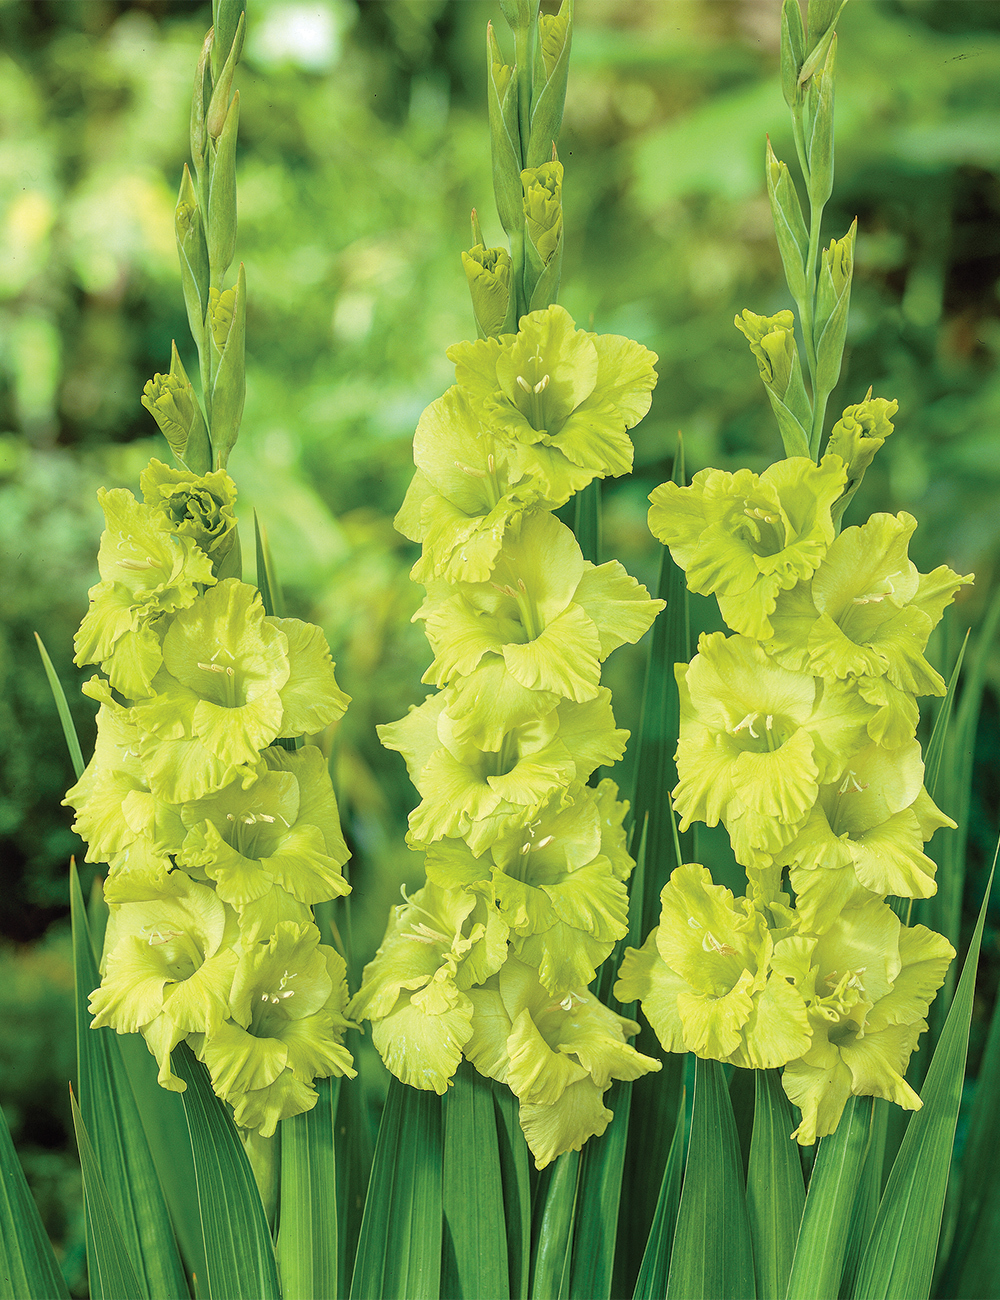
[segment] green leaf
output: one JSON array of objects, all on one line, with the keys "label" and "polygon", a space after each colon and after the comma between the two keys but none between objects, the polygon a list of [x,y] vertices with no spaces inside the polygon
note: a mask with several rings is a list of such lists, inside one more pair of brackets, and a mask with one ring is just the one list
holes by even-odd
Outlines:
[{"label": "green leaf", "polygon": [[529,1153],[519,1122],[519,1103],[506,1084],[493,1083],[493,1093],[496,1116],[507,1235],[509,1290],[511,1300],[527,1300],[531,1257],[531,1195]]},{"label": "green leaf", "polygon": [[[338,1265],[338,1296],[344,1297],[348,1295],[362,1223],[366,1188],[368,1184],[375,1138],[372,1128],[373,1121],[360,1087],[340,1087],[336,1113],[335,1150],[337,1167],[339,1260]],[[354,1040],[353,1055],[358,1060],[360,1034],[356,1031],[348,1031]],[[354,987],[360,982],[360,968],[349,981]]]},{"label": "green leaf", "polygon": [[872,1124],[851,1215],[845,1252],[845,1262],[839,1295],[845,1300],[852,1295],[863,1255],[868,1243],[877,1212],[883,1189],[889,1121],[908,1114],[884,1099],[876,1098],[873,1103]]},{"label": "green leaf", "polygon": [[996,1266],[995,1243],[1000,1232],[1000,1182],[995,1165],[995,1135],[1000,1129],[1000,1003],[999,999],[994,1008],[989,1032],[975,1084],[975,1094],[964,1147],[957,1227],[942,1281],[935,1289],[940,1295],[973,1296],[994,1300],[1000,1293],[1000,1274]]},{"label": "green leaf", "polygon": [[723,1066],[717,1061],[698,1059],[689,1147],[675,1233],[666,1294],[668,1300],[752,1300],[756,1295],[753,1258],[738,1137]]},{"label": "green leaf", "polygon": [[436,1300],[439,1294],[442,1246],[442,1168],[443,1150],[440,1101],[437,1095],[408,1087],[393,1079],[390,1084],[377,1141],[351,1288],[351,1300]]},{"label": "green leaf", "polygon": [[795,1123],[789,1101],[781,1085],[778,1070],[755,1071],[755,1105],[747,1184],[747,1206],[754,1255],[757,1292],[762,1297],[785,1295],[805,1200],[805,1188],[797,1146],[789,1137]]},{"label": "green leaf", "polygon": [[18,1300],[22,1297],[36,1297],[40,1300],[69,1300],[69,1294],[15,1150],[5,1118],[0,1107],[0,1300]]},{"label": "green leaf", "polygon": [[56,673],[46,649],[39,635],[35,633],[35,638],[58,713],[77,781],[82,776],[85,766],[75,727],[62,685]]},{"label": "green leaf", "polygon": [[[88,997],[100,982],[75,865],[71,865],[70,892],[72,915],[80,1108],[106,1195],[143,1294],[177,1297],[188,1295],[187,1278],[178,1253],[163,1192],[116,1034],[111,1028],[92,1029]],[[88,1227],[88,1261],[92,1250],[99,1252],[105,1247],[94,1238]]]},{"label": "green leaf", "polygon": [[595,479],[577,494],[574,503],[574,517],[573,530],[585,559],[596,565],[601,564],[601,505],[602,497],[601,480]]},{"label": "green leaf", "polygon": [[87,1257],[91,1300],[148,1300],[149,1292],[136,1273],[120,1222],[113,1207],[79,1108],[71,1090],[71,1109],[83,1176],[88,1242]]},{"label": "green leaf", "polygon": [[579,1152],[569,1151],[558,1157],[539,1182],[539,1189],[545,1192],[539,1196],[540,1216],[536,1232],[531,1287],[532,1300],[561,1300],[569,1295],[570,1266],[580,1158]]},{"label": "green leaf", "polygon": [[606,1300],[611,1295],[613,1274],[632,1097],[632,1083],[627,1081],[615,1081],[604,1103],[613,1113],[613,1118],[602,1137],[588,1141],[582,1150],[576,1209],[570,1291],[573,1300]]},{"label": "green leaf", "polygon": [[868,1141],[872,1110],[871,1099],[850,1097],[834,1134],[821,1139],[811,1176],[786,1294],[788,1300],[824,1300],[837,1295],[843,1269],[851,1212]]},{"label": "green leaf", "polygon": [[659,1300],[665,1294],[680,1197],[686,1131],[685,1095],[682,1091],[670,1148],[664,1171],[651,1229],[644,1253],[632,1300]]},{"label": "green leaf", "polygon": [[952,1005],[921,1090],[922,1108],[912,1116],[891,1173],[862,1263],[854,1294],[855,1300],[926,1300],[930,1293],[962,1090],[979,953],[996,864],[996,855],[981,909]]},{"label": "green leaf", "polygon": [[276,1248],[283,1300],[336,1300],[338,1293],[338,1210],[334,1139],[335,1118],[341,1080],[337,1079],[316,1079],[315,1086],[320,1098],[311,1110],[281,1121],[280,1224]]},{"label": "green leaf", "polygon": [[462,1300],[486,1300],[509,1291],[507,1238],[497,1122],[491,1082],[476,1071],[469,1061],[462,1061],[442,1102],[444,1127],[442,1195],[445,1227],[444,1293]]},{"label": "green leaf", "polygon": [[228,1110],[213,1093],[207,1071],[184,1043],[173,1054],[174,1073],[187,1084],[183,1097],[194,1158],[197,1197],[203,1233],[206,1270],[204,1279],[198,1278],[199,1291],[208,1300],[231,1300],[235,1297],[252,1297],[256,1300],[279,1300],[277,1268],[269,1229],[254,1175]]},{"label": "green leaf", "polygon": [[941,701],[931,736],[924,757],[925,771],[924,784],[929,794],[934,797],[948,733],[957,685],[971,631],[967,631],[950,677],[945,698]]}]

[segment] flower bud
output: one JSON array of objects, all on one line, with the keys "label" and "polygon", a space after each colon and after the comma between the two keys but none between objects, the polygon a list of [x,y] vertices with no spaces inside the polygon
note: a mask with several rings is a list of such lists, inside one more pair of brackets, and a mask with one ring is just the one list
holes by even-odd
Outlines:
[{"label": "flower bud", "polygon": [[836,38],[832,37],[824,66],[816,71],[809,83],[807,98],[808,122],[806,131],[809,174],[807,183],[811,203],[814,208],[822,208],[832,193],[834,169],[833,140],[834,90],[834,69],[836,50]]},{"label": "flower bud", "polygon": [[204,165],[207,143],[207,135],[205,122],[206,90],[205,82],[209,61],[213,46],[214,34],[211,28],[205,38],[195,73],[190,124],[190,148],[196,171],[200,177]]},{"label": "flower bud", "polygon": [[513,68],[505,64],[491,24],[487,26],[488,103],[494,190],[500,223],[509,236],[520,230],[523,222],[521,181],[521,147],[518,108],[517,84]]},{"label": "flower bud", "polygon": [[208,319],[213,357],[213,373],[211,407],[211,436],[217,468],[224,468],[237,437],[245,399],[245,334],[246,290],[244,269],[241,264],[237,285],[221,293],[214,288],[209,291]]},{"label": "flower bud", "polygon": [[153,416],[176,458],[197,474],[208,468],[210,457],[207,432],[202,412],[174,344],[172,348],[171,370],[168,375],[156,375],[146,383],[141,401]]},{"label": "flower bud", "polygon": [[487,248],[477,244],[468,252],[462,252],[462,260],[469,285],[477,326],[482,337],[494,337],[515,330],[514,305],[511,293],[512,264],[508,253],[503,248]]},{"label": "flower bud", "polygon": [[221,284],[235,252],[237,224],[235,153],[239,119],[239,92],[234,95],[228,111],[212,165],[209,182],[207,236],[208,256],[212,283],[217,286]]},{"label": "flower bud", "polygon": [[551,260],[561,245],[563,226],[561,195],[563,165],[555,160],[540,166],[526,169],[521,174],[523,193],[523,207],[528,237],[543,266]]},{"label": "flower bud", "polygon": [[[216,139],[222,134],[229,111],[234,73],[241,54],[245,33],[245,17],[241,12],[231,47],[228,51],[224,66],[216,81],[205,117],[205,124],[208,134]],[[215,53],[215,48],[213,43],[213,64]]]},{"label": "flower bud", "polygon": [[209,257],[201,212],[198,204],[194,185],[188,169],[185,165],[177,204],[175,208],[175,232],[181,270],[182,286],[190,330],[197,341],[202,339],[209,284]]},{"label": "flower bud", "polygon": [[803,383],[794,332],[794,317],[789,309],[770,317],[760,316],[746,309],[734,322],[749,342],[778,422],[788,456],[809,455],[809,430],[811,426],[811,405]]},{"label": "flower bud", "polygon": [[513,31],[523,30],[530,26],[533,15],[533,10],[537,12],[538,0],[500,0],[500,8],[508,24]]},{"label": "flower bud", "polygon": [[233,45],[238,32],[241,20],[245,20],[245,7],[244,0],[213,0],[213,26],[215,35],[212,66],[213,78],[217,80]]},{"label": "flower bud", "polygon": [[789,107],[793,107],[800,102],[799,75],[805,55],[805,35],[798,0],[783,0],[781,15],[781,42],[780,67],[783,95]]},{"label": "flower bud", "polygon": [[787,166],[775,157],[768,138],[766,154],[766,172],[768,192],[776,236],[789,288],[797,301],[804,300],[806,293],[806,280],[805,269],[808,253],[808,233],[797,193]]},{"label": "flower bud", "polygon": [[533,94],[534,106],[532,110],[526,160],[528,167],[535,167],[548,161],[559,135],[564,107],[572,33],[572,8],[567,2],[556,15],[544,14],[539,17],[539,40],[536,55]]},{"label": "flower bud", "polygon": [[816,388],[818,393],[825,395],[831,393],[839,378],[846,333],[852,274],[856,225],[856,220],[846,235],[840,240],[832,240],[829,248],[824,250],[818,279],[814,325],[814,337],[816,345]]}]

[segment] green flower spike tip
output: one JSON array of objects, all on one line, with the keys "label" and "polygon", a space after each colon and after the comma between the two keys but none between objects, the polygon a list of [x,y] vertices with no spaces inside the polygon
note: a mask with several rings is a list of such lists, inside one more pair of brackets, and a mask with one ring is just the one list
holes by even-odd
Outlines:
[{"label": "green flower spike tip", "polygon": [[768,657],[757,643],[743,636],[703,635],[692,664],[675,666],[680,694],[680,737],[676,756],[679,781],[672,795],[684,831],[696,819],[712,825],[725,821],[738,860],[749,866],[759,866],[758,854],[774,854],[795,835],[817,800],[820,784],[839,779],[851,757],[868,742],[866,726],[873,711],[849,685],[821,682],[809,675],[787,670]]},{"label": "green flower spike tip", "polygon": [[575,328],[573,320],[563,308],[554,305],[523,317],[517,335],[453,346],[447,353],[456,366],[456,377],[486,426],[504,430],[524,444],[555,448],[572,464],[588,471],[588,477],[626,474],[632,467],[632,445],[626,433],[648,412],[655,379],[655,355],[640,345],[621,336],[591,334]]},{"label": "green flower spike tip", "polygon": [[260,944],[240,956],[234,975],[230,998],[231,1016],[215,1033],[190,1037],[198,1056],[209,1068],[215,1093],[233,1106],[235,1122],[243,1128],[258,1130],[263,1137],[272,1136],[279,1121],[313,1108],[318,1097],[312,1081],[317,1077],[342,1076],[355,1077],[352,1058],[341,1039],[352,1023],[345,1015],[347,991],[344,961],[335,950],[322,944],[316,926],[281,922],[267,944]]},{"label": "green flower spike tip", "polygon": [[895,688],[911,695],[945,694],[945,682],[923,657],[929,635],[960,586],[972,582],[972,575],[963,577],[942,566],[929,575],[920,575],[907,555],[908,542],[918,524],[914,517],[902,511],[897,515],[875,514],[862,526],[847,528],[835,539],[809,585],[779,596],[772,619],[773,635],[767,649],[783,664],[830,679],[887,677]]},{"label": "green flower spike tip", "polygon": [[343,838],[326,761],[316,746],[305,746],[294,752],[275,747],[265,749],[255,782],[245,789],[239,779],[212,796],[186,804],[182,810],[183,822],[189,829],[177,859],[180,866],[198,871],[213,881],[221,898],[238,909],[264,898],[275,884],[299,902],[310,906],[350,892],[340,870],[350,855]]},{"label": "green flower spike tip", "polygon": [[665,1051],[690,1051],[699,1056],[754,1068],[774,1068],[801,1054],[809,1046],[810,1036],[804,1000],[784,978],[768,974],[773,941],[763,915],[745,898],[735,899],[728,889],[712,883],[709,871],[697,863],[676,868],[661,894],[661,919],[641,950],[627,949],[613,994],[622,1003],[639,1000]]},{"label": "green flower spike tip", "polygon": [[471,1033],[472,1004],[466,994],[473,983],[486,980],[499,969],[506,955],[507,927],[482,895],[430,882],[394,909],[387,932],[374,959],[364,969],[361,986],[348,1008],[353,1017],[372,1021],[372,1038],[388,1069],[401,1081],[413,1087],[444,1094],[462,1057],[462,1050]]},{"label": "green flower spike tip", "polygon": [[716,595],[724,621],[735,631],[760,640],[772,636],[771,618],[779,593],[812,576],[835,536],[831,508],[844,491],[845,467],[838,456],[826,456],[818,466],[803,456],[776,462],[759,476],[744,468],[734,474],[709,468],[696,474],[689,488],[666,482],[650,494],[649,528],[669,548],[676,563],[685,571],[690,591]]},{"label": "green flower spike tip", "polygon": [[160,641],[161,616],[191,607],[198,592],[198,585],[215,583],[210,558],[188,537],[179,536],[155,510],[138,502],[127,489],[98,490],[98,496],[108,525],[102,535],[98,560],[102,581],[89,591],[91,605],[75,637],[76,664],[98,663],[107,671],[113,687],[128,699],[141,699],[151,694],[150,684],[162,661]]},{"label": "green flower spike tip", "polygon": [[660,1068],[660,1063],[639,1053],[625,1041],[639,1032],[639,1026],[604,1007],[585,987],[554,996],[538,980],[536,971],[514,958],[508,958],[497,976],[469,993],[474,1007],[471,1036],[466,1045],[466,1055],[481,1074],[507,1084],[519,1099],[520,1123],[537,1168],[541,1170],[566,1151],[579,1150],[590,1137],[602,1135],[613,1115],[603,1104],[603,1095],[615,1079],[632,1080]]},{"label": "green flower spike tip", "polygon": [[527,691],[546,691],[580,703],[598,696],[601,662],[619,645],[640,639],[664,604],[650,599],[647,592],[614,560],[597,568],[585,561],[572,531],[553,516],[539,510],[523,517],[517,531],[510,532],[489,584],[462,584],[456,594],[452,585],[435,584],[416,617],[426,620],[427,635],[437,657],[423,679],[441,687],[472,672],[487,655],[502,656],[508,673]]},{"label": "green flower spike tip", "polygon": [[927,1028],[924,1017],[955,953],[946,939],[922,926],[902,927],[886,904],[874,901],[846,912],[820,937],[794,936],[777,942],[772,960],[773,970],[793,981],[807,1002],[812,1039],[808,1051],[785,1066],[781,1082],[788,1096],[802,1112],[802,1120],[792,1136],[805,1146],[834,1131],[850,1095],[878,1096],[910,1110],[919,1109],[922,1101],[902,1077],[920,1034]]},{"label": "green flower spike tip", "polygon": [[191,880],[181,872],[173,872],[164,879],[149,882],[143,900],[112,906],[105,943],[104,975],[101,986],[91,995],[90,1006],[94,1028],[110,1025],[119,1033],[142,1032],[159,1064],[159,1083],[172,1090],[183,1091],[185,1085],[170,1072],[170,1051],[190,1032],[215,1033],[229,1014],[229,994],[237,959],[233,944],[238,937],[235,913],[207,886]]}]

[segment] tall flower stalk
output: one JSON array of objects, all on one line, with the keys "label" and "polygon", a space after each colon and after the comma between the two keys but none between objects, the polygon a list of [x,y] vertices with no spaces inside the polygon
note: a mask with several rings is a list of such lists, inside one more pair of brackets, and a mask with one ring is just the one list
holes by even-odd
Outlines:
[{"label": "tall flower stalk", "polygon": [[562,245],[561,164],[554,159],[571,35],[571,8],[538,17],[537,4],[511,3],[503,8],[514,33],[517,65],[504,64],[492,27],[488,32],[489,94],[497,204],[511,249],[486,248],[474,215],[475,246],[464,257],[480,339],[451,348],[457,383],[423,413],[413,442],[416,473],[395,524],[423,549],[412,573],[428,593],[416,616],[422,622],[435,657],[423,680],[439,689],[400,721],[379,728],[383,744],[402,753],[421,800],[410,816],[409,844],[425,855],[427,883],[395,909],[379,953],[367,967],[349,1011],[372,1022],[373,1040],[393,1074],[414,1087],[444,1094],[464,1055],[482,1075],[507,1083],[518,1098],[522,1127],[539,1169],[604,1130],[612,1116],[601,1100],[614,1079],[632,1079],[659,1066],[626,1043],[639,1027],[603,1006],[588,989],[597,968],[627,931],[627,880],[632,869],[621,824],[627,809],[611,780],[591,781],[597,769],[621,758],[627,736],[615,723],[600,665],[617,646],[640,639],[661,607],[615,560],[599,565],[585,559],[573,532],[551,513],[594,480],[627,472],[633,459],[628,432],[649,409],[655,356],[628,339],[579,331],[555,299]]},{"label": "tall flower stalk", "polygon": [[929,635],[961,586],[972,581],[943,566],[921,575],[907,555],[916,520],[906,513],[878,515],[840,531],[841,519],[875,453],[892,431],[897,402],[868,396],[842,413],[819,457],[826,405],[840,375],[852,273],[855,226],[818,255],[820,220],[833,178],[833,73],[837,5],[811,0],[807,34],[796,0],[785,0],[782,12],[782,75],[811,214],[807,224],[788,170],[767,146],[766,172],[777,238],[805,347],[806,371],[800,366],[791,310],[767,318],[746,310],[736,320],[756,359],[788,455],[761,474],[703,469],[688,488],[667,482],[651,493],[650,528],[684,571],[690,591],[715,596],[729,632],[702,636],[693,661],[675,666],[681,705],[676,787],[671,793],[682,831],[695,822],[726,826],[735,858],[747,870],[748,897],[736,899],[698,863],[679,866],[662,891],[660,922],[640,950],[627,949],[615,992],[624,1002],[638,997],[664,1048],[755,1069],[782,1067],[785,1093],[802,1111],[794,1136],[803,1144],[834,1132],[850,1095],[879,1096],[912,1110],[922,1103],[903,1075],[955,951],[946,939],[921,925],[904,925],[887,899],[923,899],[935,893],[935,865],[923,848],[938,827],[956,825],[934,805],[923,784],[923,762],[916,736],[919,696],[945,694],[945,683],[924,657]]},{"label": "tall flower stalk", "polygon": [[142,1033],[158,1063],[161,1086],[182,1092],[186,1085],[173,1071],[170,1052],[184,1040],[208,1067],[214,1088],[243,1130],[270,1137],[279,1121],[315,1105],[315,1078],[355,1073],[343,1041],[347,992],[343,957],[321,941],[311,908],[349,891],[341,870],[348,857],[324,754],[300,737],[319,734],[342,715],[349,701],[336,682],[328,645],[317,626],[278,616],[256,588],[244,582],[235,515],[236,486],[226,471],[243,410],[246,285],[241,266],[234,286],[224,287],[236,242],[235,150],[240,98],[231,88],[246,29],[242,2],[217,0],[195,78],[190,134],[194,177],[186,167],[176,210],[177,240],[188,319],[199,359],[200,401],[173,346],[170,373],[149,380],[142,396],[181,467],[174,469],[154,458],[141,475],[142,502],[123,488],[98,493],[107,520],[98,559],[101,576],[76,639],[76,663],[102,669],[83,689],[100,702],[96,753],[65,801],[76,809],[75,828],[88,843],[87,860],[108,865],[105,895],[110,911],[99,986],[90,998],[93,1026]]}]

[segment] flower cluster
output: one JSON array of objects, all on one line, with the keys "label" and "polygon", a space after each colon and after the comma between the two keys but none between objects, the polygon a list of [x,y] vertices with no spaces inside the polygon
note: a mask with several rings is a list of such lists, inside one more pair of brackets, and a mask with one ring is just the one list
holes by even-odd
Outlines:
[{"label": "flower cluster", "polygon": [[566,311],[556,306],[523,316],[519,332],[452,348],[458,382],[424,412],[414,439],[416,473],[396,524],[423,547],[413,575],[428,591],[419,613],[435,656],[424,680],[440,689],[400,721],[379,728],[383,744],[402,753],[421,801],[410,817],[409,843],[426,854],[427,883],[398,907],[349,1011],[372,1022],[373,1039],[390,1070],[408,1085],[444,1093],[464,1054],[483,1075],[506,1082],[519,1098],[522,1127],[539,1168],[604,1130],[611,1117],[601,1098],[613,1079],[633,1078],[658,1066],[625,1042],[638,1028],[601,1005],[586,988],[627,927],[627,879],[633,865],[625,849],[622,822],[626,809],[610,779],[587,784],[597,767],[620,759],[628,733],[616,728],[608,690],[600,685],[601,663],[616,647],[641,638],[661,606],[616,562],[586,562],[572,532],[549,513],[596,477],[622,473],[632,465],[628,430],[646,413],[655,379],[652,353],[625,338],[577,331]]},{"label": "flower cluster", "polygon": [[354,1073],[343,1039],[347,993],[343,958],[322,942],[310,908],[349,889],[340,869],[348,857],[325,758],[315,745],[296,746],[294,737],[318,732],[343,714],[348,700],[336,683],[328,646],[319,629],[295,619],[268,617],[256,589],[231,576],[220,578],[236,544],[233,482],[223,470],[199,476],[152,461],[142,475],[143,503],[123,488],[99,493],[106,520],[99,553],[100,577],[76,640],[77,664],[98,664],[108,677],[93,677],[83,689],[100,703],[94,757],[65,800],[76,810],[75,828],[88,843],[87,860],[109,864],[105,895],[111,907],[100,984],[90,1000],[95,1025],[144,1034],[165,1088],[184,1090],[171,1068],[170,1052],[185,1039],[209,1068],[216,1093],[233,1106],[237,1123],[269,1137],[280,1119],[308,1109],[315,1103],[314,1077]]},{"label": "flower cluster", "polygon": [[[684,830],[695,820],[726,827],[736,859],[746,868],[749,898],[735,899],[695,863],[677,869],[663,890],[661,920],[641,951],[628,950],[615,994],[625,1001],[638,997],[665,1047],[755,1068],[784,1066],[783,1087],[803,1113],[795,1136],[805,1144],[833,1131],[850,1094],[882,1096],[912,1109],[921,1103],[902,1078],[929,1005],[955,953],[945,939],[921,926],[901,926],[885,897],[926,898],[935,892],[934,863],[922,850],[937,827],[955,824],[935,806],[923,785],[923,762],[916,737],[918,695],[945,694],[945,683],[924,657],[929,635],[960,586],[972,580],[943,567],[922,575],[907,556],[916,521],[908,514],[878,514],[837,534],[838,510],[869,459],[891,429],[892,404],[870,399],[844,413],[819,464],[802,456],[779,461],[761,474],[704,470],[685,489],[668,482],[651,494],[650,526],[686,573],[690,590],[715,596],[732,634],[703,635],[692,663],[676,666],[681,719],[673,800]],[[781,887],[785,870],[795,905]]]}]

